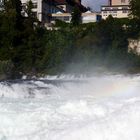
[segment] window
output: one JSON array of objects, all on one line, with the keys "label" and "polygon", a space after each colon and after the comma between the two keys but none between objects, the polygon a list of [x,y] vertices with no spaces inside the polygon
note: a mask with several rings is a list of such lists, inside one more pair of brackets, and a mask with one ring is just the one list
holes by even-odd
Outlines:
[{"label": "window", "polygon": [[114,7],[111,9],[115,10],[118,10],[118,7]]},{"label": "window", "polygon": [[128,11],[127,10],[123,10],[122,13],[128,13]]},{"label": "window", "polygon": [[33,8],[37,8],[37,3],[33,3]]},{"label": "window", "polygon": [[37,17],[37,12],[33,12],[33,17],[37,18],[35,17]]},{"label": "window", "polygon": [[121,3],[125,3],[127,1],[125,0],[121,0]]},{"label": "window", "polygon": [[114,14],[114,17],[117,17],[117,14]]},{"label": "window", "polygon": [[130,8],[128,7],[122,7],[123,10],[128,10]]},{"label": "window", "polygon": [[106,6],[105,10],[111,10],[111,8],[107,7]]},{"label": "window", "polygon": [[65,16],[64,19],[64,21],[69,21],[69,17]]},{"label": "window", "polygon": [[117,11],[113,11],[113,13],[117,13]]}]

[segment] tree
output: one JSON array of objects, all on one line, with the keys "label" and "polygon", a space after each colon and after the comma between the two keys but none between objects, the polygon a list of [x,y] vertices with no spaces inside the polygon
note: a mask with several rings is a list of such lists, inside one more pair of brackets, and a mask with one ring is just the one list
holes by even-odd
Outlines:
[{"label": "tree", "polygon": [[35,17],[35,12],[33,12],[33,4],[31,0],[26,3],[26,8],[24,9],[26,14],[27,14],[27,16],[24,21],[24,25],[26,29],[26,30],[29,34],[30,36],[30,33],[34,31],[35,27],[35,25],[38,25],[38,21],[36,15]]},{"label": "tree", "polygon": [[10,1],[5,1],[4,6],[4,10],[1,15],[2,15],[1,22],[0,31],[2,35],[1,37],[0,44],[1,44],[0,49],[1,60],[9,59],[11,54],[11,50],[13,49],[15,36],[16,36],[16,22],[17,20],[16,15],[16,11],[13,7],[13,5],[12,0],[8,0]]},{"label": "tree", "polygon": [[26,3],[26,7],[25,11],[28,17],[29,18],[33,18],[33,13],[32,8],[33,10],[33,4],[31,0]]},{"label": "tree", "polygon": [[78,6],[75,6],[71,15],[72,17],[71,22],[73,26],[76,26],[80,24],[82,19],[81,18],[81,12]]},{"label": "tree", "polygon": [[15,20],[16,24],[15,22],[16,25],[15,25],[18,30],[23,30],[23,25],[22,27],[23,19],[23,18],[21,14],[22,9],[22,5],[20,0],[5,0],[4,3],[4,9],[5,13],[10,13],[11,11],[11,10],[15,12]]},{"label": "tree", "polygon": [[140,0],[130,0],[130,7],[131,11],[130,16],[134,17],[133,18],[132,20],[131,18],[129,25],[130,23],[129,28],[129,33],[131,36],[132,37],[136,37],[136,38],[140,36]]},{"label": "tree", "polygon": [[131,14],[134,18],[136,18],[140,20],[140,0],[130,0],[130,4]]}]

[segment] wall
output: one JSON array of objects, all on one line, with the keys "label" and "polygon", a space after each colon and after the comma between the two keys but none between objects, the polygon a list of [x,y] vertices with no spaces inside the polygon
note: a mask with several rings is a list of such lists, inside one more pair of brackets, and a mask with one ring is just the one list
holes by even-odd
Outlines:
[{"label": "wall", "polygon": [[129,5],[129,0],[112,0],[112,6],[115,5]]},{"label": "wall", "polygon": [[97,17],[101,15],[97,13],[83,13],[82,16],[82,23],[86,23],[97,22],[98,20],[98,18]]}]

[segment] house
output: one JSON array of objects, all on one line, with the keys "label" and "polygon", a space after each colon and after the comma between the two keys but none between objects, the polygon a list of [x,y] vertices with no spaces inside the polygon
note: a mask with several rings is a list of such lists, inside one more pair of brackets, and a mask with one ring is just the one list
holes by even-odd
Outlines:
[{"label": "house", "polygon": [[[65,2],[69,4],[65,6],[68,6],[66,7],[62,6],[62,5],[60,6],[65,8],[63,8],[64,10],[64,12],[58,11],[60,12],[52,13],[51,16],[52,16],[51,23],[55,23],[56,19],[61,20],[67,23],[70,23],[72,16],[71,17],[72,10],[75,5],[78,6],[82,13],[81,17],[82,23],[96,22],[100,20],[101,18],[101,14],[97,12],[88,11],[86,7],[84,7],[81,3],[81,1],[77,0],[75,0],[75,3],[71,0],[56,0],[60,2],[57,2],[61,4],[61,3],[60,1],[64,1],[62,2],[63,4]],[[68,8],[69,7],[71,8]]]},{"label": "house", "polygon": [[102,19],[105,19],[110,15],[115,18],[127,18],[129,17],[130,9],[129,4],[129,0],[109,0],[108,3],[108,5],[101,6],[101,11]]},{"label": "house", "polygon": [[[58,17],[58,18],[61,16],[57,13],[63,13],[64,15],[63,15],[65,20],[63,21],[67,21],[68,19],[68,17],[65,17],[65,16],[66,13],[66,16],[72,12],[74,6],[77,5],[82,12],[86,11],[87,9],[81,4],[80,0],[74,0],[76,1],[72,0],[32,0],[33,5],[33,9],[32,9],[34,13],[34,14],[38,19],[40,22],[45,23],[49,23],[54,22],[52,21]],[[25,11],[24,9],[26,8],[26,4],[28,0],[21,0],[23,6],[23,10],[22,13],[25,17],[26,15]],[[61,18],[60,19],[63,19],[63,17]],[[57,15],[56,17],[54,16]]]},{"label": "house", "polygon": [[66,13],[59,12],[51,14],[52,18],[51,19],[51,23],[55,24],[56,19],[57,20],[60,20],[66,22],[66,23],[70,23],[71,19],[71,13]]},{"label": "house", "polygon": [[[96,22],[100,21],[101,17],[100,13],[96,12],[89,11],[82,13],[81,17],[82,23],[87,23]],[[51,23],[55,23],[55,21],[56,19],[61,20],[67,23],[70,23],[72,18],[71,13],[64,13],[58,12],[53,14],[52,13],[52,18]]]}]

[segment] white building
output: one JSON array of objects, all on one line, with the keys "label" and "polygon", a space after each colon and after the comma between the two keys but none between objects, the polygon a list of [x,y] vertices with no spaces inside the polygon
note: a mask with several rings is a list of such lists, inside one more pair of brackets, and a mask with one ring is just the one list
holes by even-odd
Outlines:
[{"label": "white building", "polygon": [[[88,11],[84,13],[83,12],[81,16],[82,20],[82,23],[87,23],[96,22],[100,20],[101,18],[101,17],[100,13]],[[71,17],[72,19],[71,14],[72,13],[63,13],[60,12],[52,14],[52,21],[50,22],[55,23],[55,20],[58,19],[68,23],[72,22],[71,21]]]},{"label": "white building", "polygon": [[70,23],[71,19],[71,15],[72,14],[68,13],[56,12],[58,13],[53,13],[52,16],[51,23],[55,23],[55,22],[57,19],[63,21],[67,23]]},{"label": "white building", "polygon": [[88,11],[84,13],[82,13],[82,23],[86,23],[97,22],[101,19],[101,14],[97,12],[94,12]]},{"label": "white building", "polygon": [[115,18],[128,18],[130,12],[129,1],[130,0],[109,0],[109,5],[105,6],[103,6],[101,7],[101,11],[102,19],[105,19],[110,15]]}]

